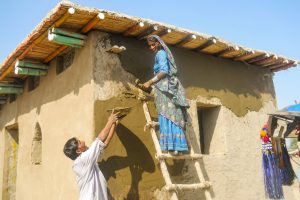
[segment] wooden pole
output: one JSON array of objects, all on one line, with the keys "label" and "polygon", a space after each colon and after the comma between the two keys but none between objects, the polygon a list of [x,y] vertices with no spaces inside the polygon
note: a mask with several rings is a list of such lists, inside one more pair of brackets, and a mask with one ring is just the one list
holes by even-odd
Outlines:
[{"label": "wooden pole", "polygon": [[263,67],[269,67],[270,66],[279,64],[283,62],[283,59],[281,58],[276,60],[272,62],[271,62],[261,65]]},{"label": "wooden pole", "polygon": [[[165,181],[166,185],[172,185],[172,182],[170,176],[168,172],[167,166],[165,160],[159,160],[162,173],[163,176]],[[159,142],[158,141],[156,133],[154,129],[152,128],[150,128],[150,131],[152,139],[154,143],[154,146],[158,155],[161,155],[162,153]],[[147,102],[143,102],[143,108],[145,115],[147,124],[148,123],[152,123],[152,121],[147,104]],[[178,198],[176,192],[172,191],[174,192],[171,192],[171,200],[178,200]]]},{"label": "wooden pole", "polygon": [[52,28],[51,30],[50,28],[50,33],[53,33],[59,35],[66,36],[82,40],[84,40],[88,37],[85,35],[74,32],[69,31],[58,28]]},{"label": "wooden pole", "polygon": [[200,51],[212,45],[217,43],[217,42],[216,38],[210,38],[208,41],[203,44],[199,46],[192,50],[196,51]]},{"label": "wooden pole", "polygon": [[239,47],[238,46],[230,47],[232,46],[229,47],[225,49],[220,51],[213,54],[211,55],[216,56],[222,56],[226,54],[234,51],[238,51],[239,49]]},{"label": "wooden pole", "polygon": [[269,57],[266,57],[266,58],[259,61],[255,62],[255,65],[258,65],[267,64],[275,60],[275,62],[278,58],[277,55],[273,55]]},{"label": "wooden pole", "polygon": [[12,65],[6,69],[2,75],[1,74],[0,81],[1,81],[9,74],[13,72],[14,66],[15,65]]},{"label": "wooden pole", "polygon": [[[46,31],[33,42],[33,43],[17,58],[21,60],[25,58],[28,53],[38,44],[47,37],[48,33],[47,35],[48,32]],[[64,14],[62,18],[61,18],[53,24],[54,27],[58,27],[71,15],[75,13],[75,8],[71,7],[72,8],[69,8],[67,12]],[[0,82],[2,80],[9,74],[14,71],[14,66],[12,63],[1,76],[0,78]]]},{"label": "wooden pole", "polygon": [[255,51],[253,50],[247,50],[247,51],[233,58],[235,59],[232,60],[237,61],[242,60],[249,56],[250,55],[255,54]]},{"label": "wooden pole", "polygon": [[273,69],[281,67],[288,65],[293,65],[297,63],[295,63],[291,61],[291,63],[289,60],[285,60],[280,63],[275,65],[270,66],[269,69]]},{"label": "wooden pole", "polygon": [[156,31],[158,30],[158,26],[157,25],[153,25],[155,26],[152,26],[147,29],[140,34],[138,35],[138,39],[143,39],[150,35]]},{"label": "wooden pole", "polygon": [[15,74],[22,75],[37,76],[45,76],[47,74],[47,70],[39,69],[27,68],[15,67]]},{"label": "wooden pole", "polygon": [[41,63],[34,63],[26,61],[17,60],[16,65],[15,63],[15,67],[22,67],[20,68],[24,67],[37,69],[47,70],[49,66],[45,64]]},{"label": "wooden pole", "polygon": [[283,66],[276,68],[271,69],[272,72],[276,72],[287,69],[290,67],[294,67],[298,65],[299,63],[295,61],[296,62],[293,62],[284,66]]},{"label": "wooden pole", "polygon": [[[48,63],[54,58],[66,49],[68,48],[68,46],[64,46],[66,45],[59,47],[59,48],[48,56],[43,60],[44,63]],[[90,21],[81,31],[81,33],[85,33],[89,31],[91,28],[97,24],[98,23],[94,21],[98,21],[94,18],[94,20]],[[99,13],[96,17],[98,17],[100,20],[105,18],[105,15],[103,13]]]},{"label": "wooden pole", "polygon": [[143,26],[144,28],[144,22],[138,22],[138,23],[132,26],[125,31],[123,33],[124,36],[129,36],[136,31],[142,28]]},{"label": "wooden pole", "polygon": [[196,35],[192,34],[190,35],[189,35],[182,39],[182,40],[175,44],[176,47],[181,47],[185,44],[197,38]]},{"label": "wooden pole", "polygon": [[84,46],[84,40],[74,38],[65,36],[52,33],[49,32],[48,36],[48,40],[51,41],[55,42],[59,44],[65,45],[77,48],[82,48],[80,47]]},{"label": "wooden pole", "polygon": [[264,54],[257,56],[256,57],[245,60],[245,62],[249,63],[250,64],[264,59],[269,57],[271,56],[267,53],[264,53]]},{"label": "wooden pole", "polygon": [[[27,54],[38,44],[47,37],[47,31],[44,33],[28,47],[19,57],[20,60],[24,59]],[[59,27],[69,16],[75,13],[75,8],[71,8],[73,7],[69,8],[68,10],[59,20],[55,22],[53,26],[55,27]]]},{"label": "wooden pole", "polygon": [[173,31],[169,28],[167,29],[165,29],[158,33],[157,35],[161,37],[162,37],[172,32]]},{"label": "wooden pole", "polygon": [[58,55],[63,51],[69,47],[67,46],[62,46],[58,48],[58,49],[48,56],[43,60],[43,63],[49,63],[52,59]]},{"label": "wooden pole", "polygon": [[15,87],[6,87],[0,86],[0,94],[19,94],[23,93],[23,88]]},{"label": "wooden pole", "polygon": [[80,32],[82,33],[86,33],[94,27],[100,20],[104,20],[105,18],[105,17],[104,13],[98,13],[96,17],[95,17],[90,21],[82,28]]},{"label": "wooden pole", "polygon": [[0,87],[12,87],[23,88],[23,85],[17,84],[4,83],[0,83]]}]

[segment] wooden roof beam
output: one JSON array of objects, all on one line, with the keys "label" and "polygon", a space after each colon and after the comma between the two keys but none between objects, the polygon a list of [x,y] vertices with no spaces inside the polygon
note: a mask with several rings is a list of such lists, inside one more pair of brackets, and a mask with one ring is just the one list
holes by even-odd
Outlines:
[{"label": "wooden roof beam", "polygon": [[185,44],[197,38],[196,35],[192,34],[190,35],[189,35],[182,39],[182,40],[175,44],[176,47],[181,47]]},{"label": "wooden roof beam", "polygon": [[235,51],[238,51],[240,48],[238,46],[234,46],[234,47],[231,46],[225,49],[220,51],[213,54],[211,55],[216,56],[221,56],[228,53]]},{"label": "wooden roof beam", "polygon": [[129,36],[134,32],[137,30],[138,30],[145,26],[144,22],[141,21],[137,23],[129,28],[125,31],[123,33],[124,36]]},{"label": "wooden roof beam", "polygon": [[259,61],[255,62],[255,65],[261,65],[272,62],[275,58],[276,61],[278,58],[278,56],[277,55],[273,55],[269,57],[267,57]]},{"label": "wooden roof beam", "polygon": [[242,59],[248,56],[248,55],[255,54],[255,51],[253,50],[247,50],[247,51],[239,55],[236,56],[236,58],[235,56],[233,60],[235,61],[244,60]]},{"label": "wooden roof beam", "polygon": [[291,64],[295,63],[286,59],[284,60],[280,63],[270,66],[269,65],[269,69],[274,69],[278,68]]},{"label": "wooden roof beam", "polygon": [[164,29],[156,35],[160,36],[158,37],[162,37],[172,32],[173,31],[169,28],[165,29]]},{"label": "wooden roof beam", "polygon": [[147,29],[140,34],[139,34],[137,38],[139,39],[143,39],[147,37],[153,33],[158,30],[158,26],[157,25],[153,25],[155,26],[152,26]]},{"label": "wooden roof beam", "polygon": [[59,48],[49,55],[43,60],[43,63],[48,63],[54,58],[66,49],[69,47],[64,45],[62,46],[59,47]]},{"label": "wooden roof beam", "polygon": [[284,70],[290,67],[294,67],[298,65],[299,63],[297,61],[291,62],[283,66],[282,66],[275,68],[276,66],[275,64],[271,70],[273,72],[277,72],[283,70]]},{"label": "wooden roof beam", "polygon": [[215,38],[211,38],[203,44],[199,46],[192,50],[196,51],[200,51],[212,45],[217,43],[217,39]]},{"label": "wooden roof beam", "polygon": [[279,64],[283,62],[283,59],[281,58],[276,60],[272,62],[271,62],[261,65],[263,67],[269,67],[270,66]]},{"label": "wooden roof beam", "polygon": [[[105,19],[105,15],[102,13],[98,13],[97,16],[96,16],[83,27],[80,32],[82,33],[86,33],[94,27],[100,20],[104,20]],[[66,49],[69,47],[65,45],[64,45],[62,46],[61,46],[56,50],[45,58],[43,61],[43,63],[48,63],[54,58]]]},{"label": "wooden roof beam", "polygon": [[105,14],[103,13],[99,13],[91,20],[82,28],[80,32],[82,33],[86,33],[92,29],[96,24],[102,20],[106,19],[105,18]]},{"label": "wooden roof beam", "polygon": [[[47,31],[43,34],[30,45],[19,57],[20,60],[24,59],[27,54],[38,44],[44,39],[47,37]],[[71,7],[72,8],[69,8],[67,12],[57,21],[53,24],[53,27],[58,27],[64,22],[68,19],[69,16],[74,14],[75,12],[75,8]]]},{"label": "wooden roof beam", "polygon": [[[47,31],[44,33],[35,40],[33,42],[18,58],[20,60],[24,59],[29,52],[38,44],[47,37],[48,31]],[[53,27],[59,27],[62,23],[66,21],[69,16],[75,13],[75,8],[71,7],[70,7],[66,13],[57,21],[53,24]],[[7,75],[12,72],[13,72],[14,68],[14,64],[11,64],[6,70],[0,77],[0,81],[4,79],[6,75]]]},{"label": "wooden roof beam", "polygon": [[265,53],[265,54],[257,56],[256,57],[245,60],[245,62],[249,63],[249,64],[262,60],[266,58],[269,58],[271,56],[267,53]]}]

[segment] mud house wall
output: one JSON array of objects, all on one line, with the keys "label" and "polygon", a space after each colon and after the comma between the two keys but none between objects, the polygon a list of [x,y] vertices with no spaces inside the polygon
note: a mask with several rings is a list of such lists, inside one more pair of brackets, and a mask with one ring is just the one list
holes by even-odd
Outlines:
[{"label": "mud house wall", "polygon": [[[211,137],[213,149],[203,159],[205,177],[214,184],[210,194],[217,199],[251,199],[254,193],[257,199],[264,199],[263,181],[261,171],[260,142],[258,138],[258,133],[261,125],[266,119],[266,114],[274,110],[276,105],[272,74],[267,70],[262,70],[254,66],[248,66],[244,64],[171,47],[173,53],[179,67],[180,79],[186,89],[187,97],[192,100],[194,107],[194,113],[204,105],[213,105],[218,109],[206,118],[211,119],[206,126],[214,126]],[[95,47],[96,51],[94,68],[95,90],[95,106],[94,110],[95,132],[99,131],[103,126],[108,114],[104,109],[120,106],[132,107],[132,112],[121,122],[117,134],[104,154],[100,165],[108,181],[110,193],[115,199],[132,198],[150,199],[154,196],[159,199],[164,199],[158,195],[164,194],[158,190],[164,183],[155,158],[154,148],[149,132],[142,131],[145,121],[140,102],[136,100],[136,90],[132,87],[135,77],[145,81],[152,77],[152,69],[154,54],[150,52],[145,42],[131,38],[94,32],[95,36]],[[185,179],[191,183],[196,176],[188,162],[174,165],[170,164],[170,170],[174,181]],[[119,55],[106,52],[112,45],[123,45],[128,49]],[[179,192],[183,199],[200,199],[205,196],[200,192],[189,193]],[[199,126],[194,131],[198,134],[193,138],[199,146]],[[155,115],[153,104],[151,111]]]},{"label": "mud house wall", "polygon": [[[30,92],[28,92],[26,84],[24,93],[18,97],[16,101],[6,104],[0,112],[0,126],[1,130],[0,147],[1,159],[0,164],[0,194],[2,198],[3,164],[5,127],[12,124],[17,123],[19,130],[19,147],[17,165],[17,172],[16,199],[34,199],[59,200],[74,199],[78,198],[78,189],[72,169],[72,161],[63,155],[63,146],[67,139],[74,136],[84,139],[89,143],[93,137],[93,115],[92,68],[92,60],[90,56],[93,49],[89,38],[85,47],[81,49],[76,49],[73,64],[58,75],[56,73],[56,60],[52,61],[47,77],[41,77],[40,84],[37,88]],[[42,160],[40,165],[33,165],[31,162],[31,153],[36,124],[39,123],[42,134]]]}]

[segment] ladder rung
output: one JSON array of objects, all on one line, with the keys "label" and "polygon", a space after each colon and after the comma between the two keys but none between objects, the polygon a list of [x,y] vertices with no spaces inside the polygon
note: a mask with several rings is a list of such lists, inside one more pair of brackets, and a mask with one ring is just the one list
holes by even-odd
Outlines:
[{"label": "ladder rung", "polygon": [[202,183],[192,184],[174,184],[166,185],[165,188],[167,191],[174,190],[191,190],[200,189],[204,189],[208,188],[212,185],[211,182],[206,181]]},{"label": "ladder rung", "polygon": [[153,122],[147,122],[145,126],[147,129],[152,128],[158,127],[159,126],[159,122],[151,121]]},{"label": "ladder rung", "polygon": [[163,153],[161,154],[157,154],[157,159],[200,159],[204,156],[201,154],[188,154],[178,155],[174,155],[167,153]]}]

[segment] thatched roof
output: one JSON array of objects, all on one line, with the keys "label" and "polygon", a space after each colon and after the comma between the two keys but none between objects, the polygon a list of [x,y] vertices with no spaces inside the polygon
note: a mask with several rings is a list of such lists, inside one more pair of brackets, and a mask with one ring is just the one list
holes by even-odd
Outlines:
[{"label": "thatched roof", "polygon": [[[13,73],[14,65],[17,59],[28,59],[46,63],[50,62],[53,58],[63,52],[67,47],[48,41],[47,34],[49,28],[54,27],[64,28],[83,33],[87,33],[90,30],[95,29],[111,33],[123,34],[126,37],[135,37],[139,39],[151,33],[160,35],[167,44],[176,46],[179,48],[184,48],[201,53],[233,60],[235,61],[257,66],[263,69],[269,69],[274,72],[286,69],[298,65],[299,61],[280,56],[273,53],[260,50],[251,49],[240,45],[234,44],[216,37],[184,29],[154,21],[130,16],[118,13],[97,9],[80,6],[70,2],[62,1],[46,17],[28,36],[3,62],[0,67],[0,81],[8,81],[13,77],[24,78]],[[100,19],[96,16],[100,13],[104,13],[105,19]],[[75,13],[71,14],[67,11],[71,8],[75,8]],[[138,25],[142,23],[144,26]]]}]

